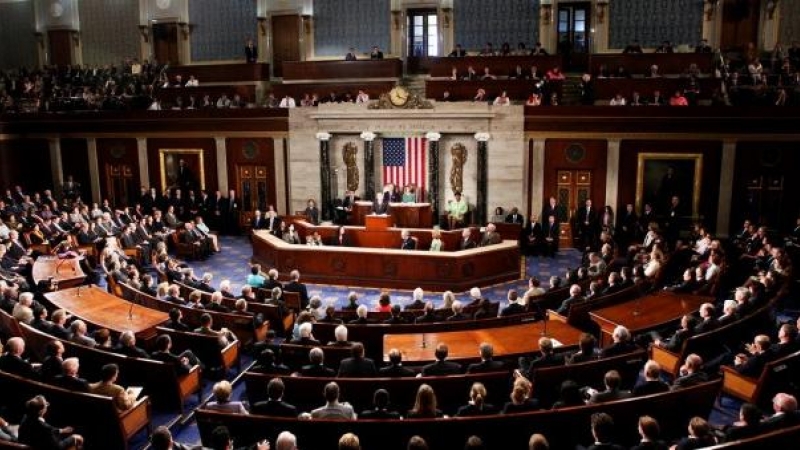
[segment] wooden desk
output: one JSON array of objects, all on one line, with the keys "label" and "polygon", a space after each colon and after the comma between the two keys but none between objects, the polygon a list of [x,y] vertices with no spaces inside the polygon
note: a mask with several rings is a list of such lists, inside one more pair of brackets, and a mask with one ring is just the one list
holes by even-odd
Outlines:
[{"label": "wooden desk", "polygon": [[37,286],[40,281],[46,281],[51,278],[57,285],[57,289],[62,289],[71,288],[80,285],[85,280],[86,275],[80,266],[80,262],[83,257],[67,259],[60,259],[55,256],[43,255],[36,259],[33,264],[32,269],[32,277]]},{"label": "wooden desk", "polygon": [[139,339],[148,340],[156,335],[155,327],[163,323],[169,318],[167,313],[137,305],[115,296],[96,286],[81,288],[73,288],[45,294],[46,299],[56,307],[62,309],[92,325],[108,329],[118,334],[127,330],[133,331]]},{"label": "wooden desk", "polygon": [[371,214],[373,207],[373,203],[368,201],[356,201],[352,208],[352,215],[350,221],[350,225],[365,225],[365,215]]},{"label": "wooden desk", "polygon": [[391,216],[383,215],[370,214],[365,216],[365,226],[366,230],[371,231],[384,231],[391,227],[393,219]]},{"label": "wooden desk", "polygon": [[589,65],[591,74],[595,74],[601,65],[606,65],[609,72],[614,73],[621,66],[625,67],[628,73],[645,75],[650,72],[650,67],[655,64],[659,67],[659,74],[680,74],[686,71],[691,64],[696,64],[703,74],[710,74],[713,70],[713,54],[682,53],[664,54],[649,53],[637,54],[627,54],[615,53],[613,54],[596,54],[590,55]]},{"label": "wooden desk", "polygon": [[[388,350],[396,348],[401,351],[404,361],[427,362],[436,360],[434,353],[438,343],[447,343],[449,351],[448,359],[467,359],[476,357],[480,344],[486,342],[493,345],[495,357],[512,357],[539,351],[538,337],[543,335],[544,321],[497,328],[428,333],[404,334],[385,334],[384,339],[384,360],[388,362]],[[580,330],[561,321],[547,321],[547,335],[561,344],[567,346],[577,345],[582,334]]]},{"label": "wooden desk", "polygon": [[179,66],[172,66],[167,70],[167,74],[172,82],[176,75],[180,74],[184,82],[188,81],[189,76],[195,76],[199,81],[201,86],[206,83],[258,82],[259,81],[269,80],[269,64],[265,63],[233,63],[231,64],[198,64]]},{"label": "wooden desk", "polygon": [[601,326],[601,345],[605,346],[611,343],[613,331],[618,325],[625,326],[633,335],[652,330],[680,319],[683,315],[695,312],[702,303],[713,301],[710,297],[674,293],[665,291],[660,292],[627,302],[596,310],[590,313],[591,318]]},{"label": "wooden desk", "polygon": [[402,61],[398,59],[384,59],[380,60],[361,60],[355,61],[333,60],[311,61],[289,61],[283,62],[283,82],[287,83],[297,80],[319,80],[344,79],[383,78],[391,78],[396,79],[402,76]]},{"label": "wooden desk", "polygon": [[394,222],[394,226],[404,228],[430,228],[432,225],[431,203],[389,203],[389,212]]},{"label": "wooden desk", "polygon": [[[275,268],[283,274],[295,269],[302,273],[305,280],[314,283],[363,286],[399,289],[413,289],[417,287],[438,292],[448,291],[465,291],[475,286],[482,286],[520,279],[520,254],[517,241],[506,241],[492,246],[460,251],[430,252],[420,243],[421,250],[400,250],[400,231],[394,228],[383,231],[369,231],[349,228],[354,244],[362,247],[337,247],[331,246],[313,247],[289,244],[260,230],[253,233],[253,260],[265,267]],[[363,244],[387,243],[381,248],[365,248]],[[412,230],[412,235],[424,233],[430,238],[431,230]]]},{"label": "wooden desk", "polygon": [[484,67],[489,67],[492,74],[496,76],[508,76],[519,65],[525,72],[530,73],[531,66],[537,66],[539,72],[543,74],[554,67],[562,64],[562,55],[550,55],[546,56],[483,56],[449,57],[431,58],[430,67],[430,77],[451,77],[453,67],[457,68],[459,76],[465,76],[469,66],[473,67],[479,75],[483,75]]}]

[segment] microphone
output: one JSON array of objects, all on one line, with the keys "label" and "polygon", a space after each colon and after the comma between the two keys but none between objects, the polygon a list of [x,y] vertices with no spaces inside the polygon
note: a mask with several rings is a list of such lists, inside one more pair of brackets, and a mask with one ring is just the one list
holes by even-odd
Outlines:
[{"label": "microphone", "polygon": [[134,302],[131,302],[130,307],[128,313],[128,321],[132,321],[133,317],[132,310],[133,312]]}]

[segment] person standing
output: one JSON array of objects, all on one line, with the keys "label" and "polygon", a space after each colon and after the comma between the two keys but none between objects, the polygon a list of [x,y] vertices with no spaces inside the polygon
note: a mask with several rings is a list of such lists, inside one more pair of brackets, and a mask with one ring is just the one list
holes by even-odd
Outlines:
[{"label": "person standing", "polygon": [[258,59],[258,48],[255,44],[252,39],[248,39],[246,43],[244,51],[245,51],[246,63],[256,63]]}]

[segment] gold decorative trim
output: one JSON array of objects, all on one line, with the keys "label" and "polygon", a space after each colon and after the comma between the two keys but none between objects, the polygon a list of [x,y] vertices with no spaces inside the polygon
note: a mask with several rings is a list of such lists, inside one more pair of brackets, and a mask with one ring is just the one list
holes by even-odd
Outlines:
[{"label": "gold decorative trim", "polygon": [[694,166],[692,200],[692,215],[696,218],[699,212],[700,195],[702,184],[703,155],[699,153],[639,153],[638,157],[636,187],[636,208],[638,212],[642,210],[644,194],[644,175],[645,163],[649,160],[689,160],[694,161]]},{"label": "gold decorative trim", "polygon": [[176,155],[190,155],[197,156],[199,160],[199,180],[201,190],[205,190],[206,186],[205,179],[204,154],[203,149],[159,149],[159,162],[161,186],[162,192],[171,186],[167,184],[167,156]]}]

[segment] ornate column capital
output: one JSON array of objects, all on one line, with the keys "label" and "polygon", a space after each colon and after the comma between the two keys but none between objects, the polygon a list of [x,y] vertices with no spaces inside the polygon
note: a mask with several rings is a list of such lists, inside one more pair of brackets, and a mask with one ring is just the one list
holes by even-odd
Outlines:
[{"label": "ornate column capital", "polygon": [[331,133],[325,132],[320,132],[316,133],[316,139],[320,140],[321,141],[328,141],[331,139],[332,135]]},{"label": "ornate column capital", "polygon": [[479,132],[474,135],[475,139],[480,142],[486,142],[491,139],[491,135],[489,133],[485,132]]},{"label": "ornate column capital", "polygon": [[427,133],[426,132],[425,138],[426,136],[426,139],[432,142],[438,142],[441,138],[442,137],[441,133],[432,131]]},{"label": "ornate column capital", "polygon": [[373,132],[369,131],[365,131],[360,134],[360,138],[365,141],[371,142],[375,140],[377,136],[377,134]]}]

